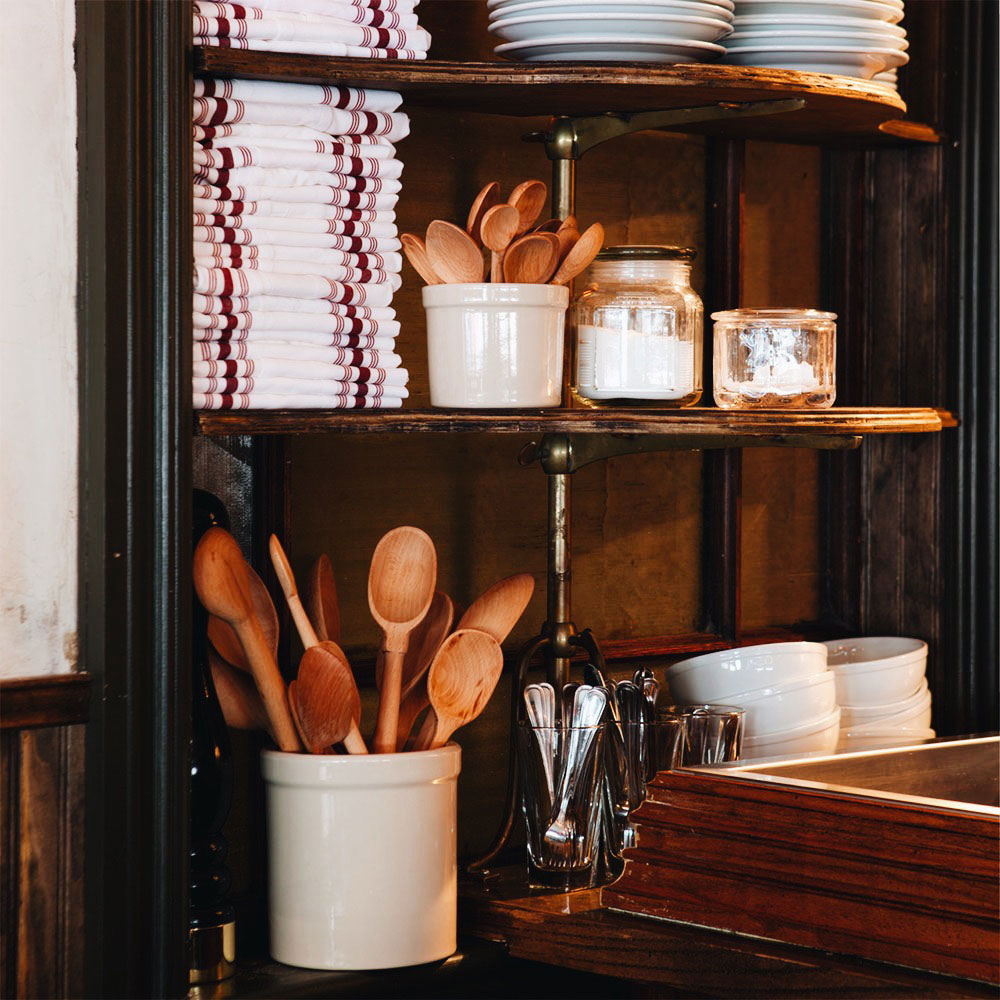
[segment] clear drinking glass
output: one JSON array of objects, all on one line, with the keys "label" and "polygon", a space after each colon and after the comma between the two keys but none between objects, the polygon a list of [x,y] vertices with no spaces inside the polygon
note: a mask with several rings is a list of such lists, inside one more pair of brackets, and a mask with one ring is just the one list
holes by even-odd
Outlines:
[{"label": "clear drinking glass", "polygon": [[833,405],[836,394],[835,382],[836,314],[808,309],[738,309],[714,313],[713,368],[713,394],[716,404],[723,408],[765,408],[788,407],[824,408]]},{"label": "clear drinking glass", "polygon": [[518,723],[517,747],[521,784],[522,807],[527,829],[527,855],[529,882],[533,885],[558,887],[568,889],[594,886],[598,883],[601,846],[602,795],[604,778],[604,726],[533,728],[527,720]]},{"label": "clear drinking glass", "polygon": [[715,764],[737,760],[741,758],[744,727],[744,709],[735,706],[703,704],[668,706],[659,713],[659,718],[680,718],[684,720],[685,732],[683,765]]}]

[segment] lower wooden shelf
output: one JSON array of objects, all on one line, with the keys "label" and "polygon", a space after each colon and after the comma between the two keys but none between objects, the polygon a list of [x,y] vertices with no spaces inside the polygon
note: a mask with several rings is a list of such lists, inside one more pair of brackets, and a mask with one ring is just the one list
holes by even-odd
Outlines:
[{"label": "lower wooden shelf", "polygon": [[995,986],[961,979],[726,932],[708,930],[677,922],[625,915],[603,907],[598,889],[564,893],[527,889],[523,868],[506,869],[480,883],[463,885],[459,893],[459,933],[504,944],[511,957],[669,988],[684,996],[741,997],[828,997],[834,994],[855,997],[996,997]]}]

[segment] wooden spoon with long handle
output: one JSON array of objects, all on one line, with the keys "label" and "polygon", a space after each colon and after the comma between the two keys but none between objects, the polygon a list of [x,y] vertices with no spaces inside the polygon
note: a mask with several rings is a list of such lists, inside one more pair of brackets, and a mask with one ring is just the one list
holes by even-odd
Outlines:
[{"label": "wooden spoon with long handle", "polygon": [[277,537],[272,533],[269,542],[269,549],[273,566],[283,591],[294,622],[299,633],[303,647],[307,649],[317,645],[320,641],[305,611],[299,598],[295,579],[286,555]]},{"label": "wooden spoon with long handle", "polygon": [[327,554],[321,554],[312,566],[306,585],[304,605],[310,620],[314,625],[316,634],[320,641],[329,640],[340,643],[341,637],[341,620],[335,580],[331,563]]},{"label": "wooden spoon with long handle", "polygon": [[491,207],[483,217],[480,229],[483,245],[491,251],[490,282],[497,283],[504,281],[502,264],[503,256],[514,237],[520,220],[516,209],[510,204],[504,203]]},{"label": "wooden spoon with long handle", "polygon": [[517,209],[520,219],[517,231],[517,235],[527,232],[535,222],[540,214],[547,197],[547,187],[543,182],[536,180],[528,180],[517,186],[511,193],[507,201]]},{"label": "wooden spoon with long handle", "polygon": [[212,649],[208,649],[208,660],[214,687],[227,726],[240,730],[256,730],[270,732],[270,726],[264,706],[252,678],[223,659]]},{"label": "wooden spoon with long handle", "polygon": [[532,233],[518,238],[508,249],[503,258],[504,280],[510,283],[540,284],[547,282],[555,270],[558,263],[558,237],[553,233]]},{"label": "wooden spoon with long handle", "polygon": [[426,685],[426,675],[435,655],[451,629],[455,615],[455,605],[449,596],[440,591],[436,591],[430,607],[422,622],[416,627],[411,635],[409,647],[405,655],[402,674],[400,706],[397,733],[397,750],[402,749],[415,720],[428,704]]},{"label": "wooden spoon with long handle", "polygon": [[414,750],[433,749],[442,746],[457,729],[478,717],[490,699],[502,672],[503,656],[499,643],[491,636],[481,631],[469,629],[454,632],[441,646],[427,675],[428,696],[432,708],[414,741]]},{"label": "wooden spoon with long handle", "polygon": [[[248,563],[246,567],[254,613],[273,656],[277,660],[279,633],[279,623],[276,609],[269,592],[260,577]],[[207,632],[212,646],[227,663],[249,673],[250,668],[243,653],[239,640],[230,625],[214,615],[210,615],[208,619]]]},{"label": "wooden spoon with long handle", "polygon": [[476,629],[490,635],[500,644],[505,640],[524,612],[533,594],[535,585],[532,575],[524,573],[511,576],[494,584],[473,602],[458,622],[457,629]]},{"label": "wooden spoon with long handle", "polygon": [[579,238],[569,251],[561,262],[552,280],[553,284],[567,285],[571,280],[588,267],[602,247],[604,240],[604,230],[600,223],[593,223]]},{"label": "wooden spoon with long handle", "polygon": [[561,263],[568,253],[580,238],[580,234],[576,222],[575,217],[569,216],[561,225],[556,234],[559,241],[559,259]]},{"label": "wooden spoon with long handle", "polygon": [[409,262],[428,285],[432,285],[444,283],[434,270],[429,259],[425,243],[420,237],[409,233],[401,233],[399,237],[405,254]]},{"label": "wooden spoon with long handle", "polygon": [[434,220],[428,225],[425,241],[428,256],[432,269],[445,283],[473,283],[482,282],[484,263],[480,248],[466,232],[453,224],[440,220]]},{"label": "wooden spoon with long handle", "polygon": [[310,753],[324,753],[332,744],[343,743],[350,754],[367,754],[367,749],[357,725],[361,710],[359,693],[349,665],[342,651],[334,642],[326,641],[321,645],[308,648],[301,659],[294,687],[297,714],[306,747]]},{"label": "wooden spoon with long handle", "polygon": [[237,634],[265,708],[276,742],[281,750],[295,752],[302,749],[289,712],[285,685],[273,656],[254,614],[249,589],[246,563],[234,538],[222,528],[212,527],[201,538],[195,550],[193,561],[193,578],[198,596],[207,611],[228,622]]},{"label": "wooden spoon with long handle", "polygon": [[487,211],[502,201],[499,183],[494,181],[488,184],[479,192],[470,209],[467,220],[466,231],[477,244],[482,244],[481,229],[481,223],[484,216]]},{"label": "wooden spoon with long handle", "polygon": [[396,747],[403,663],[409,644],[410,634],[426,615],[434,596],[437,570],[436,552],[432,541],[426,533],[412,526],[403,526],[388,532],[379,542],[373,554],[368,581],[368,600],[372,615],[384,632],[384,666],[375,739],[375,751],[379,753],[394,752]]}]

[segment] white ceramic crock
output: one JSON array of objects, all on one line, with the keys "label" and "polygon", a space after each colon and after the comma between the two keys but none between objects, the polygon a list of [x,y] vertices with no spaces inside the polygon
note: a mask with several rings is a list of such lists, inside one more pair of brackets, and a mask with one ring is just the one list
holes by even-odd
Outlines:
[{"label": "white ceramic crock", "polygon": [[266,787],[269,848],[269,911],[271,956],[276,960],[296,967],[336,970],[363,970],[399,967],[441,960],[456,949],[457,858],[456,854],[457,778],[461,765],[461,748],[453,742],[437,750],[411,753],[358,755],[313,755],[263,751],[262,772]]},{"label": "white ceramic crock", "polygon": [[454,408],[524,408],[557,406],[561,403],[565,314],[568,304],[568,287],[538,284],[477,283],[428,285],[422,292],[427,319],[428,359],[431,403],[435,406]]}]

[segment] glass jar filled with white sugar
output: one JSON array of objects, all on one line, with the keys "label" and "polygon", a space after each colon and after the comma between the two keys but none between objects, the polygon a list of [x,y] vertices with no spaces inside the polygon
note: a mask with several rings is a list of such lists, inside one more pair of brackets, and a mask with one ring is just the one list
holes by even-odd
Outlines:
[{"label": "glass jar filled with white sugar", "polygon": [[597,406],[618,403],[687,407],[699,401],[702,389],[703,305],[690,283],[691,263],[695,255],[694,249],[665,246],[620,246],[603,249],[596,257],[590,272],[590,283],[576,299],[571,310],[576,342],[575,393],[583,401]]}]

